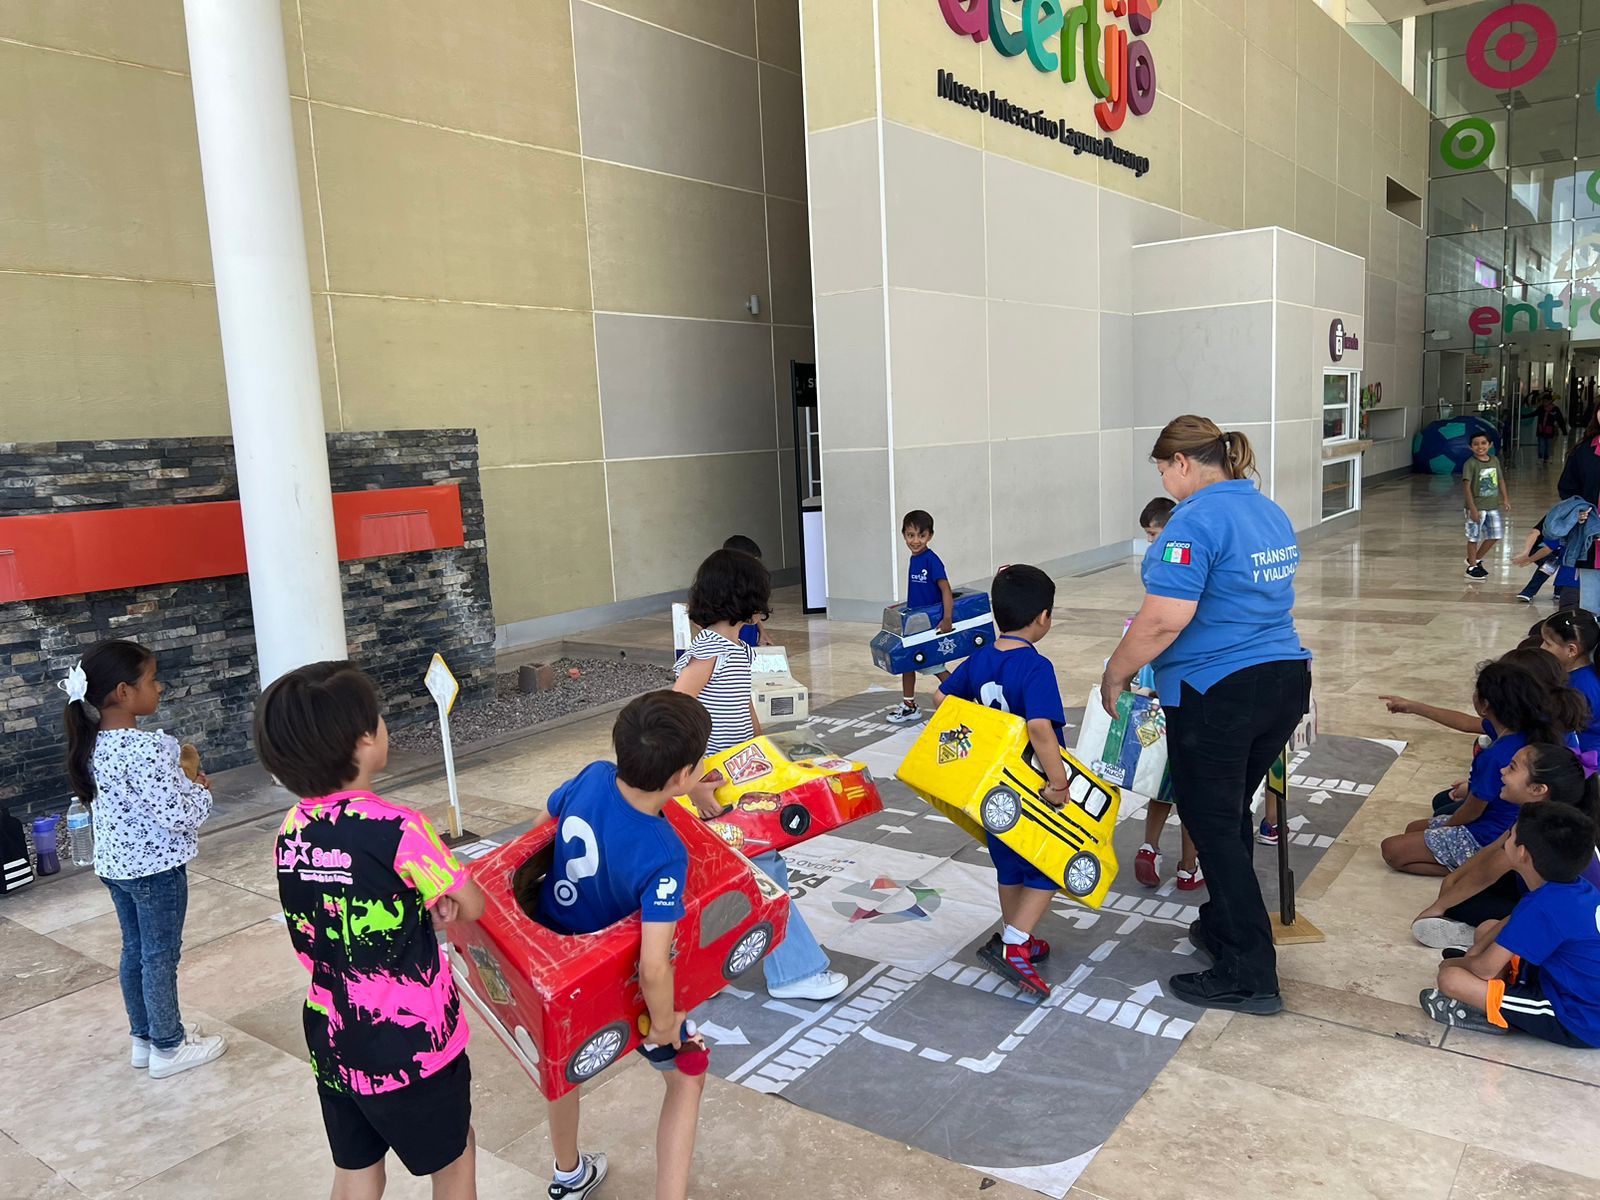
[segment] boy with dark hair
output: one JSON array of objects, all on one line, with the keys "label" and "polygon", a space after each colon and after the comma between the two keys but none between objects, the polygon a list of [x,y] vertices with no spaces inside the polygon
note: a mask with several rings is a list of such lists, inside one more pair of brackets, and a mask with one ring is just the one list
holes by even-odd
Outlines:
[{"label": "boy with dark hair", "polygon": [[[1048,781],[1040,796],[1057,809],[1067,803],[1069,780],[1061,754],[1065,716],[1053,665],[1035,647],[1051,629],[1055,584],[1042,570],[1026,564],[1002,567],[991,586],[991,605],[1000,637],[961,664],[935,691],[935,703],[954,696],[1019,716],[1026,722],[1030,743]],[[991,834],[986,840],[996,874],[1003,927],[977,952],[980,959],[997,973],[1038,998],[1048,997],[1050,988],[1039,975],[1035,964],[1049,956],[1049,944],[1033,936],[1033,929],[1046,912],[1060,885]]]},{"label": "boy with dark hair", "polygon": [[1462,473],[1465,502],[1466,577],[1475,580],[1487,579],[1488,573],[1483,564],[1484,557],[1504,535],[1504,513],[1511,511],[1503,468],[1498,458],[1492,454],[1492,442],[1488,434],[1478,433],[1469,440],[1471,455],[1464,463]]},{"label": "boy with dark hair", "polygon": [[[933,517],[927,511],[918,509],[907,512],[902,523],[902,536],[911,555],[908,571],[907,606],[913,608],[943,604],[943,613],[937,629],[944,634],[954,629],[954,596],[943,561],[929,547],[934,531]],[[942,683],[949,678],[950,672],[943,663],[902,675],[903,698],[901,706],[886,717],[890,723],[903,724],[919,720],[922,715],[916,699],[916,680],[918,674],[933,675]]]},{"label": "boy with dark hair", "polygon": [[[758,613],[755,620],[742,626],[739,631],[739,640],[750,647],[768,646],[773,644],[765,629],[765,615]],[[726,539],[722,548],[745,554],[759,562],[763,559],[760,545],[749,537],[735,534]]]},{"label": "boy with dark hair", "polygon": [[1176,507],[1176,502],[1168,497],[1162,496],[1151,500],[1143,509],[1139,517],[1139,525],[1152,543],[1169,521],[1172,513]]},{"label": "boy with dark hair", "polygon": [[[616,764],[595,761],[550,796],[547,813],[558,825],[552,866],[540,887],[538,909],[544,923],[563,935],[592,933],[638,913],[643,921],[638,977],[650,1018],[650,1040],[639,1051],[665,1076],[666,1093],[657,1127],[657,1200],[681,1200],[686,1196],[705,1075],[677,1069],[675,1054],[688,1050],[704,1055],[704,1043],[687,1035],[686,1014],[674,1008],[673,942],[677,921],[683,917],[688,865],[687,850],[661,812],[698,781],[713,722],[706,709],[690,695],[658,690],[636,698],[621,711],[612,730]],[[575,1090],[549,1104],[549,1128],[556,1162],[549,1200],[583,1200],[596,1190],[608,1171],[605,1155],[579,1152],[580,1092]],[[567,867],[580,861],[593,869],[574,878]]]},{"label": "boy with dark hair", "polygon": [[256,708],[254,732],[258,755],[269,773],[301,799],[286,817],[275,843],[278,886],[291,943],[312,976],[302,1020],[335,1169],[334,1196],[381,1196],[385,1185],[384,1157],[391,1148],[412,1175],[431,1175],[435,1200],[470,1200],[476,1193],[467,1024],[461,1020],[459,999],[434,924],[475,920],[483,913],[484,896],[423,815],[371,792],[373,777],[387,764],[388,735],[372,680],[349,661],[301,666],[270,685]]},{"label": "boy with dark hair", "polygon": [[[1175,806],[1170,768],[1164,775],[1158,796],[1149,798],[1146,811],[1144,840],[1136,854],[1134,866],[1136,880],[1144,887],[1154,888],[1160,885],[1160,841],[1161,833]],[[1192,839],[1180,819],[1181,854],[1175,885],[1181,891],[1196,891],[1205,884]],[[1167,496],[1151,499],[1140,513],[1139,523],[1149,543],[1153,544],[1160,536],[1177,504]],[[1154,696],[1156,690],[1154,666],[1146,665],[1136,679],[1136,686]]]},{"label": "boy with dark hair", "polygon": [[1507,861],[1529,890],[1507,920],[1480,925],[1478,942],[1472,951],[1440,964],[1437,988],[1425,989],[1418,998],[1425,1012],[1437,1022],[1496,1035],[1518,1030],[1561,1045],[1585,1048],[1600,1047],[1600,891],[1579,875],[1595,858],[1596,827],[1585,813],[1566,804],[1547,802],[1523,805],[1503,850]]}]

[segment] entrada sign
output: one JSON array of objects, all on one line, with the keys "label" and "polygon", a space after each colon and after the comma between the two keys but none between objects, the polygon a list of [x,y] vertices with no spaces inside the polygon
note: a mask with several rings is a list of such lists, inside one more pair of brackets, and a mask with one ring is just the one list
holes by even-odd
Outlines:
[{"label": "entrada sign", "polygon": [[[1015,33],[1004,22],[1001,0],[937,0],[951,30],[980,43],[988,40],[1001,55],[1014,58],[1025,53],[1040,73],[1059,72],[1064,83],[1077,80],[1080,52],[1085,79],[1094,95],[1101,99],[1093,108],[1097,122],[1107,133],[1120,130],[1129,111],[1138,117],[1149,113],[1156,99],[1156,71],[1152,53],[1142,38],[1150,31],[1158,0],[1021,0],[1021,30]],[[1129,30],[1110,24],[1103,31],[1098,21],[1101,9],[1117,18],[1127,18]],[[1059,34],[1059,49],[1050,49],[1045,42]]]}]

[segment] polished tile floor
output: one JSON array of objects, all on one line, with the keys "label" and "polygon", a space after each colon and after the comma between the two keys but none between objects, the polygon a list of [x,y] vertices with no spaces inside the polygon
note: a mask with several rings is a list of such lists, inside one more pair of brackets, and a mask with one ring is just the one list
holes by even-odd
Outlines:
[{"label": "polished tile floor", "polygon": [[[1380,839],[1426,811],[1431,793],[1464,774],[1468,740],[1408,718],[1389,718],[1376,697],[1392,689],[1465,707],[1476,662],[1515,644],[1535,615],[1511,598],[1524,578],[1501,552],[1486,583],[1462,579],[1458,491],[1443,480],[1409,479],[1370,490],[1360,528],[1307,541],[1299,577],[1301,634],[1314,651],[1322,728],[1344,734],[1405,738],[1411,746],[1302,888],[1302,908],[1329,940],[1281,952],[1288,1012],[1266,1019],[1208,1014],[1083,1176],[1072,1195],[1120,1200],[1358,1196],[1418,1198],[1573,1197],[1600,1195],[1600,1055],[1445,1031],[1420,1017],[1414,996],[1431,978],[1436,955],[1410,942],[1409,919],[1432,898],[1428,881],[1389,874],[1376,852]],[[130,1069],[114,967],[119,944],[107,892],[93,877],[49,883],[0,904],[0,1197],[313,1197],[325,1193],[330,1172],[298,1022],[304,975],[288,950],[268,854],[274,821],[265,818],[205,837],[196,862],[181,986],[186,1015],[231,1037],[226,1057],[189,1075],[157,1083]],[[906,1200],[978,1195],[983,1179],[970,1171],[715,1079],[708,1086],[693,1195],[747,1198],[777,1194]],[[484,1035],[473,1046],[481,1195],[523,1199],[540,1193],[550,1164],[540,1102],[497,1043]],[[609,720],[594,719],[472,759],[459,773],[468,826],[483,830],[529,818],[557,782],[606,749]],[[1140,595],[1136,569],[1128,564],[1062,583],[1057,628],[1046,644],[1069,704],[1081,704]],[[648,1196],[657,1085],[646,1070],[618,1067],[588,1097],[585,1142],[612,1154],[611,1197]],[[822,702],[883,684],[864,651],[870,627],[799,618],[787,594],[771,626]],[[1510,479],[1521,529],[1551,498],[1552,473],[1529,466]],[[666,617],[596,631],[590,639],[661,648],[671,642]],[[440,815],[444,786],[436,781],[399,788],[397,798]],[[1037,1113],[1042,1161],[1050,1161],[1051,1128],[1071,1113]],[[428,1189],[395,1167],[390,1195],[421,1198]],[[984,1196],[1032,1195],[997,1183]]]}]

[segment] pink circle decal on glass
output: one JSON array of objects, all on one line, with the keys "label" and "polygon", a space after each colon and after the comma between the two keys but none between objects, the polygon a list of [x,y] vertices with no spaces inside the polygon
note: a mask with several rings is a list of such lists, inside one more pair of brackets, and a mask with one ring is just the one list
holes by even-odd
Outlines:
[{"label": "pink circle decal on glass", "polygon": [[[1493,11],[1480,22],[1469,38],[1465,58],[1470,74],[1480,83],[1497,91],[1518,87],[1531,81],[1543,71],[1555,53],[1558,36],[1554,20],[1545,10],[1532,3],[1511,3]],[[1529,51],[1529,37],[1515,26],[1525,26],[1532,31],[1532,54],[1519,66],[1510,66]],[[1490,53],[1507,66],[1497,66],[1490,63]]]}]

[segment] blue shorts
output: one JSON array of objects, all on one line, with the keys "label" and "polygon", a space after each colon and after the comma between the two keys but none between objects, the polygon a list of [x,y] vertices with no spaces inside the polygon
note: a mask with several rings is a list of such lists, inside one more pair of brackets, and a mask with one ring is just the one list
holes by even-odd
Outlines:
[{"label": "blue shorts", "polygon": [[1035,890],[1057,891],[1062,886],[992,834],[986,834],[986,841],[995,870],[998,883],[1002,886],[1023,886]]},{"label": "blue shorts", "polygon": [[1467,540],[1475,543],[1490,540],[1501,540],[1504,536],[1504,523],[1502,513],[1496,510],[1480,510],[1480,520],[1476,522],[1472,520],[1468,511],[1463,509],[1465,521],[1465,536]]}]

